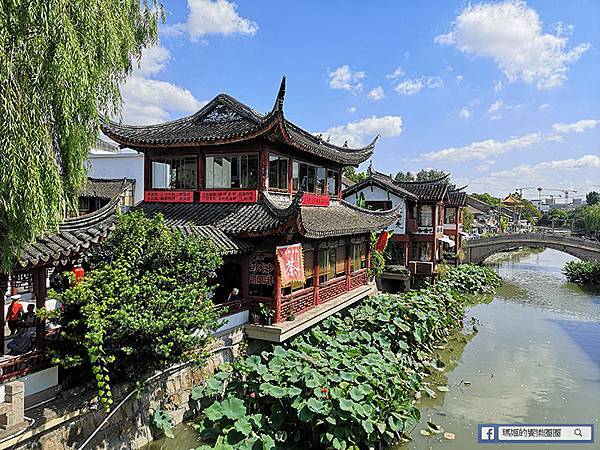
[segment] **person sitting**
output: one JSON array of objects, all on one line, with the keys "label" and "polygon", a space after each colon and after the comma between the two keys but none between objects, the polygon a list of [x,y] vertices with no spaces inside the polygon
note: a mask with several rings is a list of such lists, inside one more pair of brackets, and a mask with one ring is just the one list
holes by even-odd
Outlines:
[{"label": "person sitting", "polygon": [[35,306],[32,304],[28,304],[27,309],[27,310],[23,315],[21,319],[24,326],[24,327],[28,328],[33,327],[36,325],[36,317],[35,310],[34,312]]},{"label": "person sitting", "polygon": [[31,348],[33,340],[33,337],[35,330],[28,329],[24,327],[22,323],[19,326],[17,336],[10,341],[7,345],[8,349],[11,351],[8,353],[14,355],[27,353]]},{"label": "person sitting", "polygon": [[239,293],[239,289],[237,288],[233,288],[229,294],[226,300],[226,302],[230,302],[239,301],[240,299]]},{"label": "person sitting", "polygon": [[11,295],[11,303],[8,308],[6,319],[11,335],[13,335],[17,332],[18,328],[18,323],[23,313],[23,307],[20,302],[21,294]]}]

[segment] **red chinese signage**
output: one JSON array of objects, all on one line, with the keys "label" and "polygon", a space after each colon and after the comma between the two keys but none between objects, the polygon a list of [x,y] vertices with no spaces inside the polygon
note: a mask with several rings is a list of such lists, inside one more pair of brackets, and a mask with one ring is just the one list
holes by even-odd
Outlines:
[{"label": "red chinese signage", "polygon": [[309,193],[304,193],[302,197],[302,206],[318,206],[325,207],[330,205],[330,196],[326,195],[320,195]]},{"label": "red chinese signage", "polygon": [[286,286],[294,282],[303,282],[305,281],[302,246],[298,243],[293,245],[281,246],[276,247],[276,253],[280,269],[282,286]]},{"label": "red chinese signage", "polygon": [[194,191],[180,191],[160,190],[155,191],[145,191],[144,196],[144,201],[149,202],[155,202],[192,203],[194,200]]},{"label": "red chinese signage", "polygon": [[375,246],[375,248],[379,253],[384,252],[387,246],[389,237],[389,233],[386,231],[382,231],[380,235],[378,237]]},{"label": "red chinese signage", "polygon": [[205,203],[256,203],[258,200],[258,190],[208,190],[206,191],[201,191],[199,201]]}]

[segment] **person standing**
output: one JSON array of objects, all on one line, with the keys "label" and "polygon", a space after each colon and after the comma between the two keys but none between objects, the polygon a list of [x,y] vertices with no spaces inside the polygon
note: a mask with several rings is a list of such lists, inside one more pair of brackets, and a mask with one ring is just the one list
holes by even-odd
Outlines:
[{"label": "person standing", "polygon": [[21,302],[20,304],[21,294],[11,295],[11,303],[8,308],[6,319],[9,329],[12,335],[16,333],[18,329],[18,323],[24,311]]}]

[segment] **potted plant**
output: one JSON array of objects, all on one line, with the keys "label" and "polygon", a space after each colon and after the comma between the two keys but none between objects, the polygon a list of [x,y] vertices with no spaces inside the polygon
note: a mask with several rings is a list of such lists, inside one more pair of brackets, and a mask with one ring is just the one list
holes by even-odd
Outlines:
[{"label": "potted plant", "polygon": [[263,303],[259,303],[259,315],[262,319],[264,324],[268,325],[272,325],[272,318],[274,314],[273,310],[270,306]]}]

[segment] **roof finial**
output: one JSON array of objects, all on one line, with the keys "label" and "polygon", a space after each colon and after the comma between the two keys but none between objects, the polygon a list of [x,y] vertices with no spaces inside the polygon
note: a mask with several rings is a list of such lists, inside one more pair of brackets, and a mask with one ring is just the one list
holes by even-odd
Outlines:
[{"label": "roof finial", "polygon": [[286,88],[286,78],[285,74],[282,78],[279,90],[277,95],[276,106],[277,108],[282,109],[283,109],[283,105],[285,96]]},{"label": "roof finial", "polygon": [[345,140],[343,146],[345,148],[349,147],[348,146],[348,142],[349,141]]},{"label": "roof finial", "polygon": [[373,171],[372,166],[372,160],[369,160],[369,165],[367,169],[367,176],[371,176]]}]

